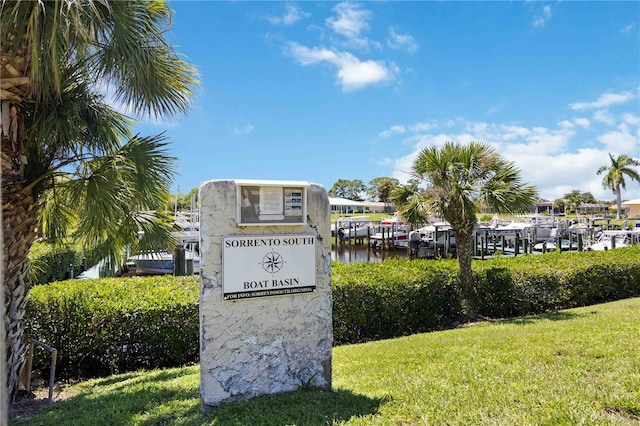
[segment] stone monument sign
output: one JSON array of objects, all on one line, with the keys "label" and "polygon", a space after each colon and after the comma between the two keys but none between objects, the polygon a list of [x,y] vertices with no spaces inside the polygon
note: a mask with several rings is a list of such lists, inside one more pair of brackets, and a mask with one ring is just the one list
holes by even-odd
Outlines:
[{"label": "stone monument sign", "polygon": [[203,408],[251,398],[257,396],[295,390],[302,385],[331,388],[332,330],[332,299],[330,283],[330,208],[326,191],[320,185],[297,181],[213,180],[200,185],[200,252],[201,256],[200,315],[200,335],[201,393]]}]

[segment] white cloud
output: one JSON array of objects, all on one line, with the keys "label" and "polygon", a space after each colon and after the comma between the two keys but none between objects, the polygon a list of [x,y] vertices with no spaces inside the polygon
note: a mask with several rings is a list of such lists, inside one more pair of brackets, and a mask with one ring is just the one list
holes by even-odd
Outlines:
[{"label": "white cloud", "polygon": [[549,5],[545,5],[542,9],[540,13],[536,14],[532,23],[533,27],[537,27],[536,28],[544,26],[546,23],[551,17],[551,6]]},{"label": "white cloud", "polygon": [[283,16],[271,17],[266,18],[273,24],[276,25],[291,25],[299,20],[310,16],[310,14],[299,10],[295,4],[289,3],[286,6],[286,11]]},{"label": "white cloud", "polygon": [[594,112],[593,117],[594,120],[603,123],[610,125],[615,125],[615,119],[611,113],[607,110],[598,110]]},{"label": "white cloud", "polygon": [[493,104],[485,113],[485,115],[490,115],[494,114],[498,112],[502,109],[502,106],[494,105]]},{"label": "white cloud", "polygon": [[[442,123],[435,120],[432,120],[413,124],[409,126],[401,125],[394,125],[379,134],[380,137],[385,138],[396,135],[400,134],[411,133],[416,133],[429,131],[440,127]],[[450,121],[443,123],[450,126],[451,124]]]},{"label": "white cloud", "polygon": [[627,35],[631,34],[632,30],[635,28],[636,24],[636,22],[633,22],[620,29],[620,33]]},{"label": "white cloud", "polygon": [[631,114],[632,113],[623,113],[622,116],[623,121],[628,124],[634,126],[639,126],[640,124],[640,116]]},{"label": "white cloud", "polygon": [[320,64],[324,62],[333,65],[337,70],[336,77],[339,83],[345,91],[357,90],[369,85],[394,80],[396,75],[399,71],[396,65],[392,63],[387,64],[383,61],[366,60],[362,61],[350,53],[324,48],[310,48],[301,45],[295,42],[289,42],[287,46],[286,52],[290,55],[299,63],[304,66]]},{"label": "white cloud", "polygon": [[638,151],[640,141],[628,131],[628,129],[625,125],[621,125],[618,130],[605,133],[597,139],[604,144],[606,151],[610,152],[631,153],[632,155]]},{"label": "white cloud", "polygon": [[399,49],[407,51],[409,53],[414,53],[419,50],[419,46],[415,40],[411,35],[407,34],[401,34],[397,33],[395,28],[391,27],[389,30],[389,35],[387,39],[387,45],[394,49]]},{"label": "white cloud", "polygon": [[[599,121],[592,122],[585,118],[559,121],[555,127],[549,128],[541,126],[519,126],[477,121],[470,121],[460,118],[454,119],[455,126],[446,132],[432,132],[447,125],[453,120],[429,120],[424,126],[397,124],[391,128],[403,128],[403,132],[389,133],[390,137],[399,135],[402,139],[402,146],[408,147],[408,152],[395,157],[390,175],[405,183],[409,179],[414,160],[423,148],[431,146],[441,147],[447,141],[462,143],[473,141],[488,143],[520,169],[523,179],[538,188],[541,197],[552,200],[561,197],[572,190],[592,193],[597,199],[612,200],[614,195],[602,186],[602,177],[596,174],[597,169],[607,163],[608,154],[640,155],[639,117],[628,112],[616,117],[607,114],[599,116],[608,120],[604,125]],[[573,148],[572,144],[583,138],[585,134],[593,138],[594,131],[596,135],[590,148]],[[627,190],[632,198],[640,186],[634,183]],[[614,130],[607,130],[611,124],[616,126]]]},{"label": "white cloud", "polygon": [[[286,42],[283,50],[286,55],[290,56],[298,63],[303,66],[325,64],[335,67],[336,82],[345,92],[357,90],[376,84],[393,81],[400,75],[400,68],[391,60],[361,58],[352,52],[356,50],[368,53],[371,48],[382,49],[381,43],[370,39],[365,35],[370,29],[370,21],[373,14],[361,4],[346,1],[336,4],[331,10],[335,15],[326,19],[325,24],[331,31],[329,38],[321,37],[328,46],[314,47],[308,47],[296,41]],[[388,42],[397,48],[401,48],[414,53],[419,47],[413,37],[407,34],[401,34],[392,28]],[[302,14],[295,6],[288,5],[288,15],[296,18]],[[285,22],[282,18],[274,18],[273,23]]]},{"label": "white cloud", "polygon": [[578,118],[574,119],[574,121],[576,124],[584,128],[588,128],[590,126],[590,122],[588,119],[584,118]]},{"label": "white cloud", "polygon": [[233,129],[233,134],[234,136],[247,135],[253,132],[254,128],[253,124],[248,124],[242,127],[237,127]]},{"label": "white cloud", "polygon": [[393,67],[389,68],[382,62],[370,61],[361,61],[352,55],[348,54],[344,54],[343,60],[340,61],[339,65],[338,77],[344,90],[356,90],[364,87],[368,85],[390,80],[394,80],[394,76],[397,72],[397,68]]},{"label": "white cloud", "polygon": [[299,63],[304,66],[309,65],[314,65],[323,62],[337,63],[339,54],[332,50],[324,48],[310,48],[301,45],[295,42],[291,42],[287,44],[288,49],[288,53]]},{"label": "white cloud", "polygon": [[634,99],[637,95],[630,91],[626,91],[621,93],[606,93],[600,96],[596,101],[590,102],[583,102],[573,103],[569,106],[574,110],[580,110],[595,109],[606,108],[616,104],[624,103]]},{"label": "white cloud", "polygon": [[346,38],[348,45],[359,48],[367,48],[370,43],[369,39],[361,34],[369,29],[369,24],[368,22],[372,15],[370,11],[363,8],[360,4],[347,2],[337,4],[332,10],[338,15],[334,17],[327,18],[326,23],[334,32]]},{"label": "white cloud", "polygon": [[379,135],[381,138],[385,138],[398,134],[402,134],[406,132],[405,126],[401,125],[396,125],[392,126],[388,129],[380,133]]},{"label": "white cloud", "polygon": [[411,125],[410,130],[413,132],[429,131],[439,127],[440,124],[435,120],[429,120],[431,121],[418,123]]},{"label": "white cloud", "polygon": [[531,133],[530,130],[520,126],[502,126],[502,140],[506,141],[510,141],[528,137]]}]

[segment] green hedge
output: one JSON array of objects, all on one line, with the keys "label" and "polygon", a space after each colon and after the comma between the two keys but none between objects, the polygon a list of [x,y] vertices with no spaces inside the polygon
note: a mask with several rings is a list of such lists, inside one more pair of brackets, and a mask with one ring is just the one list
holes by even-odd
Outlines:
[{"label": "green hedge", "polygon": [[457,264],[453,261],[420,261],[391,260],[381,263],[344,265],[335,263],[332,270],[333,292],[333,320],[334,340],[336,344],[342,344],[395,337],[403,335],[449,327],[462,316],[460,289],[457,280]]},{"label": "green hedge", "polygon": [[[507,317],[542,312],[556,307],[567,308],[596,304],[640,295],[640,247],[636,246],[603,252],[592,251],[579,253],[565,253],[553,252],[542,255],[526,256],[511,258],[494,259],[488,262],[474,262],[474,271],[480,292],[486,294],[480,303],[485,315],[493,317]],[[497,273],[498,270],[507,272]]]},{"label": "green hedge", "polygon": [[[197,277],[183,277],[159,276],[155,277],[136,277],[123,279],[71,280],[35,287],[30,291],[27,313],[31,336],[58,349],[58,364],[61,377],[93,377],[145,368],[155,368],[182,365],[197,361],[199,353],[198,303],[199,293]],[[36,365],[46,366],[48,362],[43,359],[36,359]]]},{"label": "green hedge", "polygon": [[[377,264],[333,265],[332,274],[334,307],[333,312],[335,344],[348,344],[452,327],[465,320],[457,260],[395,260]],[[540,313],[556,309],[583,306],[640,295],[640,246],[601,252],[564,253],[552,252],[544,254],[497,258],[473,263],[474,282],[478,291],[476,302],[480,315],[492,318],[503,318]]]},{"label": "green hedge", "polygon": [[[34,287],[30,293],[27,315],[32,336],[58,349],[61,377],[90,377],[137,369],[176,366],[198,361],[199,351],[198,303],[199,293],[199,277],[163,277],[73,280]],[[336,345],[354,343],[452,327],[465,320],[457,260],[390,260],[383,263],[332,264],[332,273],[334,341]],[[474,277],[478,292],[477,306],[481,315],[494,319],[539,313],[558,308],[582,306],[636,296],[640,296],[640,246],[603,252],[557,253],[477,261],[473,263]],[[42,358],[35,366],[45,367],[48,363]]]},{"label": "green hedge", "polygon": [[29,258],[31,263],[31,272],[30,277],[31,281],[34,285],[41,284],[45,284],[53,281],[67,279],[70,277],[70,265],[73,265],[73,272],[74,276],[78,275],[84,270],[85,262],[84,255],[76,248],[72,246],[55,247],[51,244],[41,242],[33,244],[29,254]]}]

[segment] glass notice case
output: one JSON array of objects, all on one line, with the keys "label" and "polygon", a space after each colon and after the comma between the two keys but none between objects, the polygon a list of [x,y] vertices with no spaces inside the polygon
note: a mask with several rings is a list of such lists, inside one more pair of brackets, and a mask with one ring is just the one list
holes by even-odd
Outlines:
[{"label": "glass notice case", "polygon": [[306,223],[306,189],[309,184],[305,182],[285,181],[236,181],[238,202],[238,224],[244,226],[275,225],[298,225]]}]

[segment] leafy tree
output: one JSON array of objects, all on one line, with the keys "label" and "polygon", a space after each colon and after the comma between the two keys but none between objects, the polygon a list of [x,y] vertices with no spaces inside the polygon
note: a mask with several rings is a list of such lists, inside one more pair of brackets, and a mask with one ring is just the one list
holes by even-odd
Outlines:
[{"label": "leafy tree", "polygon": [[388,210],[388,205],[391,197],[393,193],[400,184],[399,180],[394,178],[386,177],[379,177],[371,180],[368,185],[367,192],[370,199],[379,201],[385,203],[385,212],[389,211]]},{"label": "leafy tree", "polygon": [[363,194],[367,193],[366,192],[366,186],[361,180],[357,179],[358,180],[352,180],[349,189],[348,198],[352,200],[359,201],[363,201],[364,199]]},{"label": "leafy tree", "polygon": [[594,196],[589,192],[582,192],[579,190],[575,189],[570,192],[565,194],[564,195],[563,199],[555,200],[553,204],[563,205],[563,211],[566,211],[568,213],[576,213],[579,209],[582,204],[592,204],[597,202]]},{"label": "leafy tree", "polygon": [[462,285],[468,305],[468,316],[473,319],[477,316],[476,289],[473,281],[471,265],[472,261],[471,241],[477,222],[477,215],[482,205],[491,206],[497,213],[509,213],[525,211],[536,201],[537,189],[522,182],[519,171],[512,162],[507,161],[489,146],[475,142],[465,145],[449,142],[441,148],[433,147],[424,148],[415,160],[412,167],[413,175],[426,183],[426,188],[413,193],[408,191],[408,186],[397,194],[400,204],[396,203],[402,216],[411,223],[425,223],[430,214],[436,214],[448,221],[456,235],[456,245]]},{"label": "leafy tree", "polygon": [[28,252],[37,235],[36,229],[40,221],[48,235],[64,236],[67,225],[77,230],[73,235],[87,247],[107,256],[120,256],[123,246],[130,245],[141,250],[165,247],[170,237],[168,222],[154,210],[164,205],[175,162],[166,149],[168,142],[165,136],[142,137],[131,133],[132,120],[106,104],[102,88],[112,86],[114,101],[126,104],[133,114],[165,117],[187,110],[197,78],[194,68],[182,59],[164,39],[173,14],[166,1],[14,1],[2,0],[0,7],[0,44],[2,79],[2,184],[4,251],[3,262],[8,374],[8,398],[13,397],[26,350],[24,322],[26,298],[29,290]]},{"label": "leafy tree", "polygon": [[616,196],[616,201],[617,211],[616,216],[619,220],[622,207],[621,191],[626,189],[626,183],[625,176],[640,183],[640,175],[635,167],[640,166],[640,162],[632,157],[625,155],[620,155],[616,158],[609,152],[610,161],[610,165],[601,166],[597,171],[597,175],[604,174],[602,183],[605,188],[611,189]]},{"label": "leafy tree", "polygon": [[361,180],[352,180],[340,179],[335,182],[331,189],[327,192],[331,196],[338,197],[358,201],[362,201],[363,199],[362,194],[366,192],[366,187]]},{"label": "leafy tree", "polygon": [[577,212],[578,208],[584,201],[583,194],[578,190],[572,190],[572,191],[564,195],[565,206],[566,212],[573,213]]},{"label": "leafy tree", "polygon": [[370,200],[377,200],[381,202],[388,202],[390,198],[392,193],[400,184],[399,180],[395,178],[387,177],[378,177],[369,181],[367,191]]},{"label": "leafy tree", "polygon": [[596,198],[589,192],[588,191],[581,194],[582,202],[583,203],[588,203],[592,204],[597,202]]},{"label": "leafy tree", "polygon": [[340,179],[334,183],[332,187],[328,192],[329,197],[330,196],[342,198],[347,198],[348,194],[348,190],[350,181],[345,179]]}]

